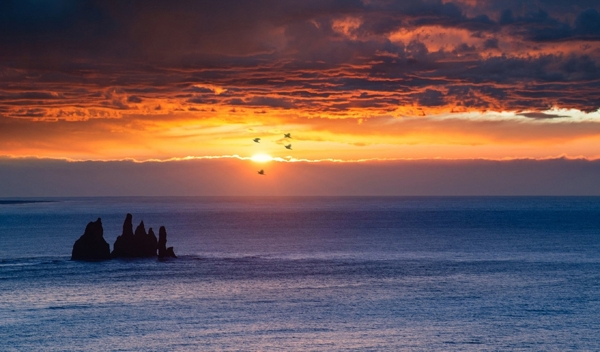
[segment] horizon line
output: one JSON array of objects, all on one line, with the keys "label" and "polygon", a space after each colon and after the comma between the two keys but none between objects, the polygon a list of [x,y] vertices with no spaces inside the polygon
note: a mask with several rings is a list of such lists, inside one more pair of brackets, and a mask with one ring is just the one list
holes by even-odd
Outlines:
[{"label": "horizon line", "polygon": [[[416,162],[423,161],[438,161],[442,162],[447,161],[490,161],[499,162],[522,161],[542,161],[557,160],[580,161],[595,162],[600,160],[600,157],[571,156],[563,155],[543,157],[542,158],[528,157],[479,158],[443,158],[439,157],[427,158],[371,158],[351,159],[331,158],[313,159],[286,157],[274,157],[270,160],[258,163],[278,162],[283,163],[356,163],[379,162],[412,161]],[[158,163],[179,162],[201,160],[236,159],[242,161],[248,161],[255,162],[252,156],[228,155],[187,156],[186,157],[154,158],[143,159],[129,158],[101,159],[81,159],[65,157],[48,157],[33,155],[0,155],[0,161],[5,160],[15,160],[62,161],[72,163],[99,162],[99,163],[120,162],[130,162],[139,164],[148,163]]]}]

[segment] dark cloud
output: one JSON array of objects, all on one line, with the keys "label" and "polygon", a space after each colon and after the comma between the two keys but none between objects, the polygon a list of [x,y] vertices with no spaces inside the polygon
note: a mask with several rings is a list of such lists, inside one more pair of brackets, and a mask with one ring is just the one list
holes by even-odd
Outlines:
[{"label": "dark cloud", "polygon": [[[239,105],[261,108],[303,109],[309,111],[341,111],[352,108],[390,110],[400,105],[420,105],[451,110],[458,106],[467,109],[530,110],[558,107],[594,111],[599,108],[600,6],[596,1],[508,1],[374,0],[365,1],[315,0],[199,1],[185,0],[162,2],[134,0],[111,2],[96,0],[63,0],[59,1],[8,0],[0,2],[0,113],[6,116],[103,116],[97,109],[137,112],[160,105],[167,109],[191,111],[193,105]],[[575,49],[553,47],[580,43]],[[172,104],[161,104],[160,100],[169,100]]]},{"label": "dark cloud", "polygon": [[445,104],[444,95],[442,92],[436,90],[428,89],[424,92],[416,95],[419,104],[423,106],[441,106]]},{"label": "dark cloud", "polygon": [[497,38],[491,38],[484,41],[484,49],[497,49],[499,48],[498,45],[499,42]]},{"label": "dark cloud", "polygon": [[287,109],[295,107],[294,103],[290,100],[277,98],[267,97],[253,97],[248,101],[247,100],[246,105],[250,105],[254,106],[265,107],[285,108]]},{"label": "dark cloud", "polygon": [[596,8],[589,8],[575,14],[571,11],[578,8],[573,5],[570,9],[573,16],[577,17],[573,20],[567,18],[563,18],[564,13],[559,13],[551,14],[543,9],[539,8],[534,11],[527,12],[519,16],[514,15],[512,10],[506,9],[500,14],[498,22],[500,26],[508,27],[513,35],[535,42],[557,42],[574,39],[588,41],[600,41],[600,14]]},{"label": "dark cloud", "polygon": [[127,100],[128,102],[133,103],[141,103],[143,101],[140,97],[133,95],[132,95],[127,98]]},{"label": "dark cloud", "polygon": [[218,99],[200,96],[198,96],[191,98],[187,99],[187,102],[193,104],[215,104],[219,103],[219,100]]},{"label": "dark cloud", "polygon": [[575,34],[583,36],[588,36],[596,39],[600,39],[600,13],[595,9],[591,8],[586,10],[579,14],[575,22],[575,28],[574,30]]},{"label": "dark cloud", "polygon": [[207,87],[203,87],[193,86],[189,88],[191,89],[190,90],[194,92],[201,93],[214,93],[214,90]]},{"label": "dark cloud", "polygon": [[535,119],[545,119],[564,118],[569,116],[555,114],[551,114],[539,112],[532,112],[528,113],[522,113],[518,114],[518,115]]}]

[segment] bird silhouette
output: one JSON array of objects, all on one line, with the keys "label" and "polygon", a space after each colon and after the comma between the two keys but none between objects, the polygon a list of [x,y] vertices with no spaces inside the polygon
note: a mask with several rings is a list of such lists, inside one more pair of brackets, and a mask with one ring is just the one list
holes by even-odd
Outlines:
[{"label": "bird silhouette", "polygon": [[265,175],[265,173],[263,169],[262,168],[259,172],[258,170],[258,174],[261,175]]},{"label": "bird silhouette", "polygon": [[260,138],[254,138],[253,141],[257,143],[260,143]]},{"label": "bird silhouette", "polygon": [[285,145],[285,148],[291,150],[292,148],[291,149],[291,144],[287,145]]},{"label": "bird silhouette", "polygon": [[284,136],[284,138],[291,138],[291,133],[285,133]]}]

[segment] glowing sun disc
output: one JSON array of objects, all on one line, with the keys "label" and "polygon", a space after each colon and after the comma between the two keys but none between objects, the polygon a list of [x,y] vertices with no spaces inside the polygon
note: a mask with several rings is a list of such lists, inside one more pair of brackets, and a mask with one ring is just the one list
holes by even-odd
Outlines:
[{"label": "glowing sun disc", "polygon": [[251,160],[254,162],[263,163],[272,161],[273,159],[270,155],[264,154],[260,153],[262,154],[256,154],[251,157]]}]

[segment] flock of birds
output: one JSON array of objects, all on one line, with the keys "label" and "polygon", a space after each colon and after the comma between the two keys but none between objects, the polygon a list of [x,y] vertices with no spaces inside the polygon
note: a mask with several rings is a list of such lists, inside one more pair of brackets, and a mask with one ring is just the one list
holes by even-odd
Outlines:
[{"label": "flock of birds", "polygon": [[[291,139],[291,133],[285,133],[284,136],[284,138]],[[290,144],[284,145],[284,147],[289,150],[292,150],[292,145]],[[262,169],[258,171],[259,176],[260,175],[265,175],[264,169]],[[252,140],[256,143],[260,143],[261,138],[255,138]]]}]

